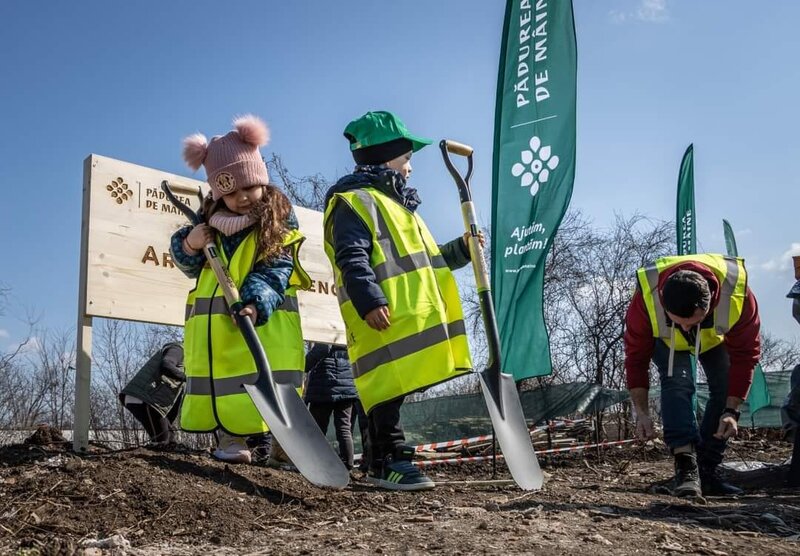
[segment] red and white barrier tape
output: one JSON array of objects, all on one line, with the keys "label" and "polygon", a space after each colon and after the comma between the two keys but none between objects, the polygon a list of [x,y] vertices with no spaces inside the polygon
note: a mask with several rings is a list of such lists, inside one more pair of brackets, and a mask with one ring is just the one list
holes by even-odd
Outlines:
[{"label": "red and white barrier tape", "polygon": [[425,444],[419,445],[415,447],[415,451],[419,452],[424,451],[434,451],[440,448],[448,448],[456,446],[463,446],[491,440],[493,439],[493,435],[488,434],[475,437],[461,439],[448,441]]},{"label": "red and white barrier tape", "polygon": [[[454,440],[431,443],[419,445],[415,447],[415,452],[428,451],[435,451],[441,448],[448,448],[458,446],[464,446],[492,440],[494,435],[489,434],[479,436]],[[548,425],[541,426],[530,429],[530,434],[547,430],[553,430],[586,421],[585,418],[580,420],[561,420],[552,422]]]},{"label": "red and white barrier tape", "polygon": [[[413,464],[420,467],[424,467],[441,464],[458,464],[472,462],[477,462],[491,460],[493,456],[472,456],[442,459],[414,461]],[[579,451],[590,448],[601,447],[612,447],[635,442],[635,439],[591,444],[546,450],[542,450],[534,452],[538,455],[562,452]],[[502,459],[504,455],[498,454],[496,459]]]}]

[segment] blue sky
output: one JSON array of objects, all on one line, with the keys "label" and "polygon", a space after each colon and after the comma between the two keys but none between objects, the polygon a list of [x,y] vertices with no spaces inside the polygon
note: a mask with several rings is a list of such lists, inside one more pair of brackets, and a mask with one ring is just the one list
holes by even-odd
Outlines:
[{"label": "blue sky", "polygon": [[[42,313],[42,323],[53,328],[73,326],[76,319],[83,159],[92,152],[189,176],[180,156],[180,139],[198,130],[210,135],[227,132],[233,115],[252,111],[270,122],[273,140],[264,153],[279,152],[294,175],[320,173],[332,179],[348,172],[352,164],[342,130],[349,120],[371,109],[395,110],[414,133],[438,139],[446,136],[470,143],[476,148],[475,190],[480,216],[488,225],[495,89],[504,3],[500,0],[294,1],[50,2],[33,0],[0,2],[0,100],[0,232],[6,243],[6,256],[0,267],[0,282],[12,288],[12,305],[0,321],[0,349],[13,345],[26,330],[18,318],[28,309]],[[672,219],[679,160],[688,143],[694,142],[699,248],[717,252],[724,250],[721,218],[731,221],[760,303],[765,329],[787,339],[798,337],[785,295],[792,283],[789,252],[800,253],[799,214],[800,111],[798,105],[800,36],[796,32],[800,3],[791,1],[574,0],[579,60],[577,168],[573,204],[602,226],[611,224],[615,211]],[[442,242],[461,233],[461,219],[455,191],[435,148],[428,148],[415,155],[413,184],[420,188],[424,202],[421,212]]]}]

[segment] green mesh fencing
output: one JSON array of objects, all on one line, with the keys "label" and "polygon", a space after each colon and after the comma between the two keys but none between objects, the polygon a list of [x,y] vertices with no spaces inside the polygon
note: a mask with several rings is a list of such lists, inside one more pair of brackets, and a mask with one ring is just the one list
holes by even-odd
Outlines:
[{"label": "green mesh fencing", "polygon": [[[778,428],[782,427],[780,409],[790,389],[791,370],[771,372],[764,373],[771,400],[770,405],[760,409],[752,416],[750,412],[747,402],[741,406],[740,426],[747,427],[754,426],[760,428]],[[701,408],[705,407],[709,397],[707,384],[698,384],[698,402]]]},{"label": "green mesh fencing", "polygon": [[[401,421],[408,443],[413,445],[466,438],[489,434],[491,430],[491,421],[487,411],[483,395],[479,393],[438,397],[403,404],[401,411]],[[627,392],[603,388],[595,384],[577,383],[561,384],[520,392],[520,399],[529,427],[544,420],[576,416],[602,410],[628,398]],[[354,435],[356,451],[360,451],[360,438],[356,428]],[[335,440],[331,426],[328,432],[328,439]]]}]

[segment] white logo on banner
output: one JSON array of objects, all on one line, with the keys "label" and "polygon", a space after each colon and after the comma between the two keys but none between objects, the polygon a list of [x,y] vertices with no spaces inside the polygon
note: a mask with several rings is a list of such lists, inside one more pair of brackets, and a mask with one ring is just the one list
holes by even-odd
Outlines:
[{"label": "white logo on banner", "polygon": [[525,150],[521,152],[521,162],[515,163],[510,171],[514,177],[521,177],[520,187],[530,187],[530,192],[532,196],[536,195],[539,189],[540,185],[548,181],[550,172],[558,166],[559,160],[558,156],[552,155],[550,146],[541,146],[541,139],[534,135],[529,142],[530,150]]}]

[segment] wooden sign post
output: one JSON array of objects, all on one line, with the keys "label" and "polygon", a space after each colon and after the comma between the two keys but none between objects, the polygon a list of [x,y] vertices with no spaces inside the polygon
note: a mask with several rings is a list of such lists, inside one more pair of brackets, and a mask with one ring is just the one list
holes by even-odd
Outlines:
[{"label": "wooden sign post", "polygon": [[[194,285],[175,265],[169,252],[170,236],[187,223],[186,218],[171,205],[160,188],[162,180],[168,180],[173,191],[195,211],[199,208],[198,190],[207,191],[207,183],[92,154],[84,162],[84,172],[76,367],[76,384],[73,446],[76,451],[85,451],[88,447],[92,335],[92,317],[100,317],[181,326],[184,322],[186,295]],[[301,232],[307,237],[300,251],[301,263],[313,280],[311,289],[297,293],[305,340],[329,343],[344,343],[344,326],[339,312],[332,270],[323,250],[322,213],[295,206]]]}]

